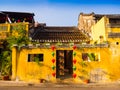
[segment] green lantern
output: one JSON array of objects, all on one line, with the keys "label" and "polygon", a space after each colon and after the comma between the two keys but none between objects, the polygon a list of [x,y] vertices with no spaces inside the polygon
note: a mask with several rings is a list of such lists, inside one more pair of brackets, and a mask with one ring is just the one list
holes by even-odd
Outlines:
[{"label": "green lantern", "polygon": [[75,71],[76,70],[76,66],[73,66],[73,70]]},{"label": "green lantern", "polygon": [[52,54],[53,58],[55,54],[53,51]]},{"label": "green lantern", "polygon": [[56,69],[55,68],[55,66],[52,66],[52,70]]},{"label": "green lantern", "polygon": [[73,52],[73,56],[76,56],[76,52]]}]

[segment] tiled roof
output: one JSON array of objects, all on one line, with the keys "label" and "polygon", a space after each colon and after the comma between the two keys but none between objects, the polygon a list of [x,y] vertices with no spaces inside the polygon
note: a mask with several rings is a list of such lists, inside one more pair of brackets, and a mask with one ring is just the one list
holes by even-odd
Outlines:
[{"label": "tiled roof", "polygon": [[33,35],[32,34],[32,39],[33,41],[46,42],[76,42],[77,43],[78,42],[82,42],[87,41],[90,39],[88,37],[81,32],[79,31],[77,27],[45,27],[41,29],[40,27],[36,29],[35,30],[35,31]]},{"label": "tiled roof", "polygon": [[34,13],[24,12],[18,12],[6,11],[0,11],[0,14],[9,15],[27,15],[34,16]]},{"label": "tiled roof", "polygon": [[[4,11],[0,11],[0,23],[5,23],[7,21],[10,23],[19,22],[17,21],[21,22],[25,21],[26,22],[33,23],[34,21],[34,13],[22,12],[16,12]],[[9,20],[8,18],[9,16]]]},{"label": "tiled roof", "polygon": [[103,18],[101,17],[105,16],[111,19],[117,19],[115,18],[120,19],[120,14],[94,14],[94,17],[97,18]]}]

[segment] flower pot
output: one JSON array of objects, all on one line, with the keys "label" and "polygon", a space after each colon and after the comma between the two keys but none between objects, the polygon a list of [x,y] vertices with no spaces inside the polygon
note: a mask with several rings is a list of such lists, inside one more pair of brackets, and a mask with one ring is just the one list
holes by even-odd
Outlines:
[{"label": "flower pot", "polygon": [[89,79],[85,79],[83,82],[86,84],[90,82],[90,80]]},{"label": "flower pot", "polygon": [[40,83],[43,83],[44,81],[44,79],[40,79]]},{"label": "flower pot", "polygon": [[2,80],[9,80],[9,76],[7,74],[6,76],[2,76]]}]

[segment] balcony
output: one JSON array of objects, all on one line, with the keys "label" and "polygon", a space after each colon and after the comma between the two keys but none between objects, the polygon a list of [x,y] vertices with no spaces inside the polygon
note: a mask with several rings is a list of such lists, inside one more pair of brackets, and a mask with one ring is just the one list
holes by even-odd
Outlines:
[{"label": "balcony", "polygon": [[5,24],[0,24],[0,39],[6,39],[7,38],[9,33],[11,33],[16,29],[18,29],[16,28],[20,26],[18,25],[22,25],[25,29],[26,30],[28,31],[29,25],[29,23],[27,22],[23,23],[13,23],[9,24],[11,23]]}]

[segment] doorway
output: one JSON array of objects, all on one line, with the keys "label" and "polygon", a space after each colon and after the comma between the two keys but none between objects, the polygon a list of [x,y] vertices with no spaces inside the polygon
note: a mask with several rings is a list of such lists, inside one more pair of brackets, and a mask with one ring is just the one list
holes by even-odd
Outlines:
[{"label": "doorway", "polygon": [[73,65],[73,61],[72,63],[73,57],[73,50],[57,50],[56,53],[56,78],[64,79],[69,78],[71,78],[73,73],[73,68],[72,70]]}]

